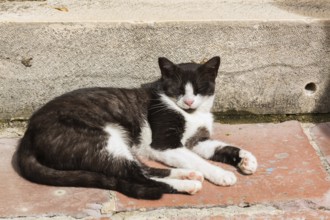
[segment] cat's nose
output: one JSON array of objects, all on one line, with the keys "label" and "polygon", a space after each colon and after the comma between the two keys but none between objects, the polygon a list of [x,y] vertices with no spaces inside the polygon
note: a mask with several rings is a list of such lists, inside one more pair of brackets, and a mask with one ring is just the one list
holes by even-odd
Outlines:
[{"label": "cat's nose", "polygon": [[194,100],[192,99],[185,99],[184,102],[186,105],[191,106],[193,104]]}]

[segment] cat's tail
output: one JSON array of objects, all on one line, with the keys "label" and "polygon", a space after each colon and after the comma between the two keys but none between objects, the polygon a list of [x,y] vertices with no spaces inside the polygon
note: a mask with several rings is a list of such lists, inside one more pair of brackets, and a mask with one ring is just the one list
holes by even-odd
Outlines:
[{"label": "cat's tail", "polygon": [[165,193],[163,186],[151,186],[135,183],[133,183],[123,179],[119,179],[115,177],[109,177],[99,173],[80,170],[57,170],[46,166],[40,163],[32,152],[30,136],[26,132],[20,143],[17,153],[17,158],[20,174],[25,178],[33,182],[49,185],[58,186],[67,186],[86,187],[99,188],[118,191],[128,196],[140,199],[148,199],[152,200],[161,198],[163,193]]}]

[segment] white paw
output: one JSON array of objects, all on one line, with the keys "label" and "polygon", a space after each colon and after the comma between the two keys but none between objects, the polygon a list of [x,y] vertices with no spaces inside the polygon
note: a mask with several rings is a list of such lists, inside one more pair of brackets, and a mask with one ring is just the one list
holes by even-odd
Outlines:
[{"label": "white paw", "polygon": [[252,174],[256,172],[258,164],[257,165],[257,161],[254,155],[251,153],[245,150],[240,150],[239,155],[240,158],[242,158],[241,162],[238,165],[238,166],[243,173],[246,174]]},{"label": "white paw", "polygon": [[187,181],[187,186],[185,188],[185,192],[186,192],[190,194],[194,194],[198,192],[202,189],[202,183],[200,181],[190,180],[181,180],[183,181]]},{"label": "white paw", "polygon": [[201,190],[202,188],[202,184],[200,181],[192,180],[182,180],[170,179],[166,182],[170,185],[175,189],[180,192],[184,192],[190,194],[194,194]]},{"label": "white paw", "polygon": [[205,181],[204,180],[204,177],[202,173],[201,172],[187,169],[173,169],[172,168],[171,173],[168,177],[169,178],[179,179],[186,180],[184,179],[191,180],[197,180],[201,182]]},{"label": "white paw", "polygon": [[167,184],[171,186],[171,187],[179,192],[182,192],[190,194],[194,194],[201,190],[202,188],[202,184],[200,181],[194,180],[183,180],[177,179],[159,178],[151,178],[159,182],[162,182]]},{"label": "white paw", "polygon": [[237,181],[237,179],[234,173],[229,171],[221,170],[217,170],[217,172],[214,172],[208,179],[212,182],[217,185],[224,186],[229,186],[234,185]]}]

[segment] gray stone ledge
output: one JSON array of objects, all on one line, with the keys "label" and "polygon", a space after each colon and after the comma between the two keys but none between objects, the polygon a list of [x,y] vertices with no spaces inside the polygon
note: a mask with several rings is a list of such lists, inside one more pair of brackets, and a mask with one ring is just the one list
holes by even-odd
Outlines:
[{"label": "gray stone ledge", "polygon": [[[153,18],[152,13],[140,21],[131,14],[126,14],[118,21],[101,13],[93,12],[101,18],[80,20],[74,15],[79,12],[73,9],[79,6],[64,0],[62,1],[46,1],[47,5],[62,3],[69,8],[68,13],[50,8],[44,9],[43,2],[12,2],[0,3],[0,120],[16,117],[28,117],[31,112],[50,99],[65,92],[82,87],[103,86],[135,87],[154,80],[159,76],[157,61],[158,56],[165,56],[175,62],[200,61],[218,54],[223,58],[217,83],[217,95],[214,108],[215,112],[244,111],[259,114],[330,113],[330,9],[328,1],[317,1],[308,13],[307,8],[314,1],[303,1],[301,8],[295,8],[291,1],[252,1],[237,8],[235,17],[229,18],[221,7],[224,1],[219,1],[219,7],[214,8],[218,17],[214,20],[206,15],[212,16],[210,4],[205,10],[205,16],[197,21],[189,21],[191,7],[181,7],[183,19],[178,18],[180,9],[168,3],[168,13],[159,14],[158,20]],[[88,0],[83,0],[80,6],[80,15],[91,13],[94,6],[111,13],[110,7],[115,1],[99,1],[94,5]],[[266,18],[267,7],[275,11]],[[246,10],[255,7],[254,12],[248,11],[244,14],[239,10]],[[149,7],[146,0],[141,12]],[[171,19],[164,18],[165,14],[171,14]],[[234,1],[230,4],[239,5],[240,1]],[[145,12],[135,16],[147,16]],[[117,4],[116,8],[125,7]],[[192,1],[192,5],[200,3]],[[15,10],[9,7],[19,7]],[[284,11],[289,15],[283,16]],[[170,11],[177,10],[177,14]]]}]

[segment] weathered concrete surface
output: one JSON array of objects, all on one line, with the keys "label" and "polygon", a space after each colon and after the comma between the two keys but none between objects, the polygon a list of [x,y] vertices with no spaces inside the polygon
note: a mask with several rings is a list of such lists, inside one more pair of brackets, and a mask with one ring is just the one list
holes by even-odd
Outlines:
[{"label": "weathered concrete surface", "polygon": [[312,128],[311,129],[311,136],[316,143],[319,148],[320,152],[321,152],[322,156],[324,156],[328,164],[330,165],[330,122],[326,123],[322,123],[317,125]]},{"label": "weathered concrete surface", "polygon": [[217,86],[217,95],[214,111],[221,112],[232,110],[263,114],[290,113],[330,112],[330,7],[328,1],[303,1],[297,8],[289,1],[254,1],[248,2],[234,1],[230,3],[223,1],[192,1],[188,4],[184,1],[168,1],[160,3],[145,0],[139,3],[111,1],[80,1],[76,3],[66,0],[41,2],[12,2],[0,3],[0,119],[29,116],[33,110],[55,96],[77,88],[95,86],[110,86],[131,87],[155,80],[159,75],[156,57],[165,56],[176,62],[200,61],[218,54],[223,58]]}]

